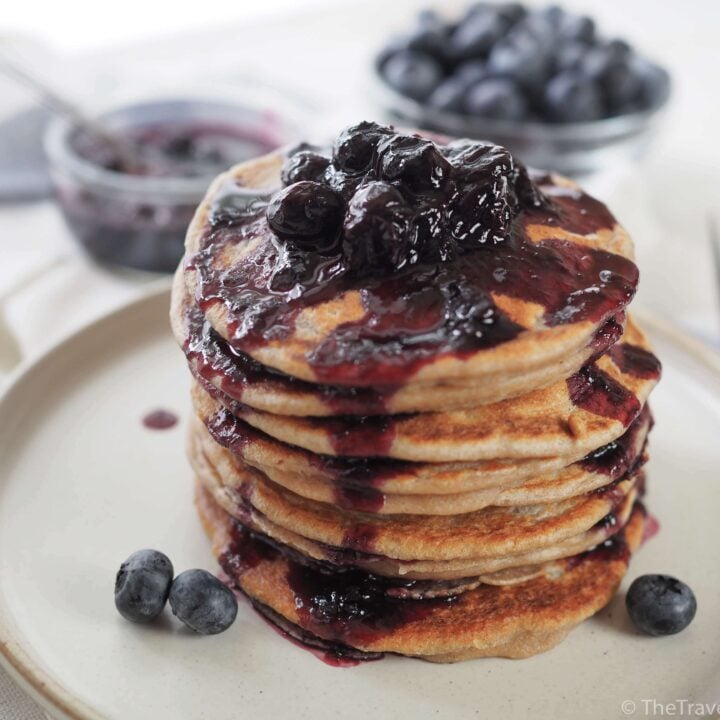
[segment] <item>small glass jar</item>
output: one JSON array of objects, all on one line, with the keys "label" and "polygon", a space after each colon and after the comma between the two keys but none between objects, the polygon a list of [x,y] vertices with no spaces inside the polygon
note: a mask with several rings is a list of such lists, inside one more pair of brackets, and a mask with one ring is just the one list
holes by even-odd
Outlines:
[{"label": "small glass jar", "polygon": [[[79,151],[77,141],[80,131],[67,121],[57,118],[49,125],[45,140],[45,148],[59,205],[71,231],[88,253],[99,262],[158,272],[173,272],[183,254],[186,228],[213,177],[199,177],[126,173],[110,169],[90,160]],[[149,128],[207,126],[233,128],[244,135],[251,149],[256,140],[257,152],[249,150],[247,156],[228,158],[227,166],[297,140],[299,132],[293,123],[271,111],[223,101],[195,99],[161,99],[131,104],[98,115],[107,129],[124,132]]]}]

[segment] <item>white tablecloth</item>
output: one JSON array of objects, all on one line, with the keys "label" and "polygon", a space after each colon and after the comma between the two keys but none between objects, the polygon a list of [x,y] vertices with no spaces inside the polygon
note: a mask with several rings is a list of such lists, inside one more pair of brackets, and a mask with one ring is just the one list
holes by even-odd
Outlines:
[{"label": "white tablecloth", "polygon": [[[600,18],[600,25],[628,38],[672,69],[676,90],[665,128],[649,159],[641,165],[591,179],[590,188],[607,202],[635,237],[643,278],[637,304],[684,326],[715,342],[720,332],[716,287],[707,244],[707,219],[713,211],[720,217],[720,145],[714,136],[720,124],[720,102],[715,84],[720,71],[716,47],[720,5],[713,0],[660,3],[650,0],[577,0],[572,6],[587,9]],[[324,120],[323,130],[375,114],[365,92],[367,58],[392,26],[401,26],[409,1],[393,3],[372,1],[349,8],[321,12],[307,17],[267,22],[249,32],[241,27],[224,28],[105,52],[100,57],[67,59],[67,73],[73,72],[77,88],[100,90],[171,77],[199,85],[205,77],[224,75],[242,89],[241,75],[261,74],[313,99],[326,108],[315,116]],[[76,248],[52,202],[0,207],[1,248],[0,293],[24,273],[56,257],[60,261],[27,289],[14,295],[5,305],[6,317],[17,335],[26,358],[37,355],[75,329],[144,291],[158,276],[110,271],[91,264]],[[42,715],[0,671],[0,719],[31,720]],[[8,101],[2,112],[10,112],[14,105]]]}]

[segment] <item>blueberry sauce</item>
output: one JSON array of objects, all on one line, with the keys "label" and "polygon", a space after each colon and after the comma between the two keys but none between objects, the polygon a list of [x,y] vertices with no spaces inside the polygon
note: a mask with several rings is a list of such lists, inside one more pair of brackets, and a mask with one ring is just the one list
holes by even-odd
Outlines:
[{"label": "blueberry sauce", "polygon": [[[335,665],[335,661],[377,660],[381,654],[374,653],[366,655],[348,646],[369,644],[410,623],[420,622],[439,610],[462,602],[462,593],[441,597],[423,598],[422,589],[433,590],[449,585],[452,581],[419,581],[384,578],[354,567],[338,567],[326,561],[312,560],[271,539],[247,529],[236,521],[231,528],[231,541],[218,560],[228,577],[240,586],[242,574],[264,562],[283,558],[287,566],[287,582],[293,594],[301,626],[290,623],[266,606],[255,604],[257,610],[279,628],[284,636],[290,637],[309,649],[321,652],[321,659]],[[587,560],[602,562],[629,559],[629,551],[621,528],[614,522],[607,529],[615,534],[595,548],[565,560],[568,570]],[[421,588],[419,596],[410,597],[402,592],[412,592],[417,588]],[[488,593],[502,592],[498,587],[488,587]]]},{"label": "blueberry sauce", "polygon": [[646,514],[645,524],[643,534],[642,543],[644,543],[655,537],[659,533],[661,528],[660,523],[656,516],[650,514]]},{"label": "blueberry sauce", "polygon": [[267,384],[279,385],[285,394],[310,393],[317,396],[336,414],[359,415],[371,415],[382,414],[387,411],[387,401],[397,389],[397,386],[362,388],[312,384],[292,377],[263,365],[232,346],[213,330],[198,307],[194,306],[186,312],[186,337],[184,348],[187,358],[194,364],[195,372],[210,383],[219,383],[220,390],[241,403],[246,387]]},{"label": "blueberry sauce", "polygon": [[146,414],[142,419],[143,426],[149,429],[156,430],[165,430],[174,427],[178,421],[177,415],[169,411],[161,409],[157,409]]},{"label": "blueberry sauce", "polygon": [[[73,149],[84,159],[104,169],[120,173],[155,177],[212,178],[234,163],[268,153],[277,146],[277,139],[257,129],[206,121],[194,121],[143,125],[115,129],[113,135],[123,153],[115,146],[82,132],[76,133],[72,140]],[[132,164],[128,165],[127,156],[132,157]]]},{"label": "blueberry sauce", "polygon": [[613,362],[623,373],[642,379],[659,379],[661,372],[661,364],[657,357],[649,351],[635,345],[625,343],[611,347],[608,353]]},{"label": "blueberry sauce", "polygon": [[580,461],[584,469],[590,472],[607,474],[614,480],[633,473],[642,464],[644,446],[638,447],[638,437],[641,432],[647,431],[652,422],[649,407],[646,405],[624,434],[618,438],[590,453]]},{"label": "blueberry sauce", "polygon": [[593,414],[614,419],[621,422],[627,427],[637,417],[641,410],[640,402],[634,394],[593,363],[590,363],[566,380],[571,402],[575,405]]},{"label": "blueberry sauce", "polygon": [[[319,381],[330,385],[398,386],[431,359],[450,353],[462,357],[516,338],[525,329],[511,321],[494,302],[494,293],[542,305],[547,326],[587,321],[600,324],[621,312],[634,295],[638,277],[636,266],[625,257],[563,239],[559,230],[591,234],[616,224],[604,205],[579,192],[544,184],[539,190],[526,171],[500,147],[462,140],[440,147],[421,137],[397,135],[392,129],[364,122],[341,133],[331,157],[312,151],[325,161],[302,162],[283,173],[289,184],[263,208],[246,207],[230,219],[210,218],[198,252],[186,265],[198,273],[197,303],[203,311],[220,302],[226,307],[231,344],[244,352],[292,334],[297,315],[309,306],[337,298],[350,289],[359,291],[364,315],[333,330],[307,358]],[[219,256],[251,241],[256,244],[240,264],[216,265]],[[531,225],[558,227],[558,235],[534,243],[528,238]]]},{"label": "blueberry sauce", "polygon": [[[58,199],[67,223],[90,255],[99,261],[158,272],[173,272],[183,254],[185,234],[200,198],[161,196],[140,190],[134,193],[103,191],[65,177],[58,181]],[[138,177],[138,183],[145,178],[210,178],[234,163],[269,151],[281,143],[281,138],[263,130],[238,125],[196,121],[167,123],[118,128],[113,132],[127,149],[123,154],[133,157],[131,166],[115,148],[77,131],[70,141],[74,150],[82,159],[111,172]]]}]

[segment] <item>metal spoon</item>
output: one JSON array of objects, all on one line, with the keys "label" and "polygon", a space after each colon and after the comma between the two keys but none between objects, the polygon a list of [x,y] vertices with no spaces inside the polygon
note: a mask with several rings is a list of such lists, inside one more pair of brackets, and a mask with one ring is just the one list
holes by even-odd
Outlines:
[{"label": "metal spoon", "polygon": [[41,79],[16,59],[9,55],[6,48],[0,48],[0,71],[8,77],[34,92],[40,104],[53,113],[64,117],[87,134],[95,138],[105,145],[111,148],[120,161],[121,166],[125,172],[131,172],[142,166],[135,156],[131,148],[96,119],[90,117],[72,102],[55,89],[49,86],[45,80]]}]

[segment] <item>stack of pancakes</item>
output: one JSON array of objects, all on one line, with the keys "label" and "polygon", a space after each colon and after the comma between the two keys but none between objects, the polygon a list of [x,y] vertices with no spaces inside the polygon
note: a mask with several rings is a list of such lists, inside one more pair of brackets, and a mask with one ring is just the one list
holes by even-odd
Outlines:
[{"label": "stack of pancakes", "polygon": [[[576,625],[603,607],[615,592],[644,533],[643,466],[652,419],[645,403],[660,374],[642,331],[624,314],[637,280],[630,239],[605,208],[562,177],[537,176],[538,186],[564,210],[551,221],[526,223],[529,247],[553,247],[553,258],[579,286],[562,288],[567,297],[589,296],[595,311],[571,317],[574,300],[564,299],[566,319],[550,323],[544,297],[561,292],[542,255],[529,257],[537,266],[513,277],[513,267],[495,268],[491,307],[513,329],[503,341],[455,352],[426,341],[420,353],[403,342],[416,319],[403,294],[387,281],[370,290],[365,286],[338,286],[315,297],[311,286],[304,295],[273,285],[277,244],[245,188],[277,188],[284,157],[276,154],[233,168],[212,185],[188,232],[185,261],[175,277],[171,320],[194,379],[191,393],[195,412],[188,452],[197,480],[196,504],[225,576],[267,618],[301,642],[345,658],[372,659],[387,651],[443,663],[482,656],[526,657],[554,646]],[[516,283],[505,295],[503,270]],[[464,306],[454,304],[455,319]]]}]

